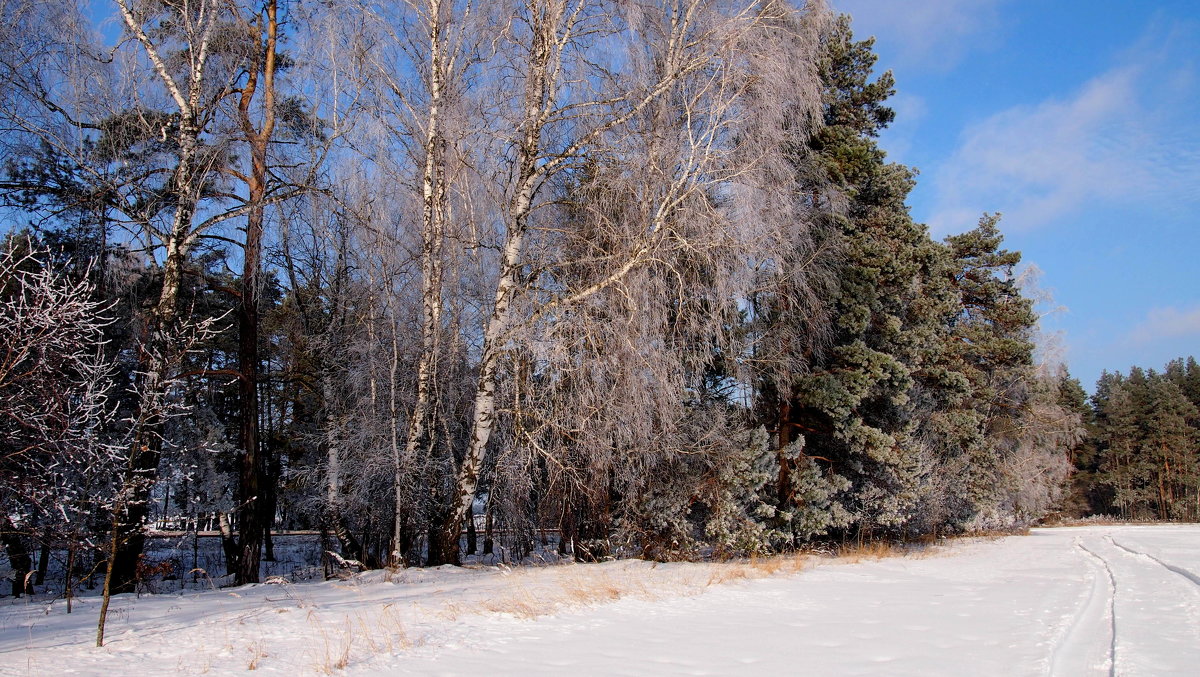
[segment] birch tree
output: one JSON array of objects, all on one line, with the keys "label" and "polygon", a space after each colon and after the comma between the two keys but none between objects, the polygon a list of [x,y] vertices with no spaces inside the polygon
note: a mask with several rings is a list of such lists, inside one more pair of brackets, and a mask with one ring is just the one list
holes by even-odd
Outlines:
[{"label": "birch tree", "polygon": [[224,96],[228,78],[214,73],[212,42],[223,6],[215,0],[135,6],[127,0],[116,0],[126,30],[141,49],[158,83],[175,109],[160,125],[159,134],[172,140],[174,162],[166,188],[172,206],[169,221],[161,227],[146,219],[142,224],[153,239],[151,246],[162,251],[162,286],[157,299],[148,313],[143,341],[139,412],[135,419],[127,475],[123,483],[127,490],[116,552],[110,563],[116,592],[133,591],[136,563],[145,543],[142,524],[148,513],[148,498],[155,481],[162,448],[162,428],[165,420],[162,405],[178,339],[174,335],[180,316],[180,293],[190,253],[206,230],[237,214],[228,213],[197,220],[197,213],[209,176],[218,157],[201,146],[201,136],[212,121],[215,103]]},{"label": "birch tree", "polygon": [[[456,560],[458,533],[474,499],[481,469],[496,422],[502,362],[526,340],[524,330],[545,318],[577,306],[624,282],[661,256],[663,246],[685,249],[693,244],[691,236],[670,227],[683,222],[689,202],[704,210],[713,205],[706,192],[742,173],[726,155],[734,129],[735,103],[745,87],[733,76],[739,59],[728,51],[747,42],[769,18],[791,10],[778,2],[734,4],[682,2],[632,6],[627,14],[588,2],[530,1],[520,8],[517,21],[507,28],[522,89],[514,104],[513,134],[503,157],[511,158],[502,175],[509,177],[499,215],[503,224],[494,297],[483,331],[470,439],[457,476],[457,498],[432,540],[441,552],[431,547],[431,563]],[[549,295],[529,294],[556,263],[539,245],[539,240],[554,227],[540,219],[554,201],[546,195],[550,186],[581,166],[582,157],[603,157],[605,148],[618,148],[632,125],[645,125],[666,136],[662,143],[645,146],[647,157],[627,157],[666,173],[650,185],[636,185],[634,195],[646,196],[631,236],[607,256],[600,272],[579,287],[553,289]],[[615,78],[591,61],[590,45],[623,44],[633,77]],[[686,123],[654,128],[677,113]],[[668,155],[664,164],[656,164],[655,152]],[[696,236],[711,239],[714,231],[703,231]]]},{"label": "birch tree", "polygon": [[[383,170],[400,181],[415,184],[418,196],[419,229],[415,233],[420,285],[419,345],[414,392],[404,431],[392,430],[393,485],[396,514],[393,520],[392,559],[399,561],[403,551],[404,504],[411,501],[406,489],[415,459],[437,462],[453,452],[437,441],[438,413],[444,407],[437,394],[442,362],[446,359],[444,305],[448,290],[445,271],[453,210],[451,192],[462,163],[460,145],[466,134],[461,108],[466,74],[479,60],[474,55],[484,27],[476,21],[474,3],[445,0],[409,1],[392,13],[378,12],[371,17],[379,27],[382,46],[372,52],[365,75],[374,94],[377,122],[401,154],[379,159]],[[392,372],[399,366],[398,325],[392,323]],[[393,373],[388,416],[394,421],[399,415]],[[405,249],[407,236],[401,228],[392,241],[395,248]],[[396,318],[395,306],[389,301],[389,315]],[[389,289],[384,291],[395,301],[396,290]]]},{"label": "birch tree", "polygon": [[[548,515],[567,515],[564,530],[592,542],[599,522],[648,556],[681,556],[694,538],[731,544],[762,528],[728,497],[757,492],[750,466],[762,462],[744,410],[755,370],[752,336],[744,332],[741,308],[765,284],[786,278],[800,292],[810,285],[793,252],[809,242],[813,221],[793,173],[794,149],[805,142],[818,98],[816,72],[808,67],[824,15],[775,6],[762,7],[751,22],[729,24],[720,58],[680,83],[610,148],[619,149],[583,171],[559,245],[567,254],[552,269],[557,285],[584,290],[610,274],[609,262],[623,260],[629,246],[644,243],[642,225],[661,204],[670,205],[646,261],[581,304],[554,307],[541,318],[534,343],[545,364],[531,390],[545,392],[513,407],[525,414],[519,445],[548,456],[545,466],[567,505],[549,506]],[[687,514],[710,514],[712,521],[693,534]],[[562,291],[554,288],[537,291],[551,306]],[[611,506],[610,494],[624,496],[623,505]],[[581,556],[594,556],[595,544],[587,543]]]}]

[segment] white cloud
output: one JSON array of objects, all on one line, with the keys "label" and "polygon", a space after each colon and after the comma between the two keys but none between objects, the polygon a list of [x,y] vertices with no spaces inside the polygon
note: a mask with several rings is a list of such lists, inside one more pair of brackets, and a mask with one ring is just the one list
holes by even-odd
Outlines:
[{"label": "white cloud", "polygon": [[1143,344],[1162,339],[1196,335],[1200,337],[1200,306],[1187,309],[1181,309],[1170,307],[1153,309],[1148,312],[1145,319],[1129,333],[1128,340],[1136,344]]},{"label": "white cloud", "polygon": [[931,174],[936,199],[929,224],[934,233],[943,234],[971,227],[984,210],[1004,212],[1006,229],[1039,227],[1089,206],[1143,205],[1149,210],[1165,205],[1186,208],[1200,199],[1200,129],[1193,118],[1198,92],[1187,63],[1170,59],[1166,47],[1158,52],[1137,52],[1142,56],[1097,76],[1066,97],[1010,108],[966,128],[953,155]]},{"label": "white cloud", "polygon": [[880,145],[887,153],[889,161],[906,163],[913,147],[913,137],[928,115],[928,104],[924,98],[901,91],[888,100],[888,106],[896,112],[896,120],[881,132]]},{"label": "white cloud", "polygon": [[994,46],[1002,20],[999,8],[1010,0],[834,0],[836,11],[851,14],[856,37],[877,36],[880,46],[895,51],[896,64],[944,71],[952,68],[968,50]]}]

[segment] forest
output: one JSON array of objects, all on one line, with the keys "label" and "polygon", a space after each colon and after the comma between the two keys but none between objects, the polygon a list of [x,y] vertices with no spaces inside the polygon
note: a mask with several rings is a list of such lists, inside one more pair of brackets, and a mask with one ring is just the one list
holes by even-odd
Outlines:
[{"label": "forest", "polygon": [[101,571],[113,593],[134,591],[149,529],[218,530],[236,583],[256,583],[279,530],[319,530],[330,554],[371,567],[443,565],[502,546],[517,559],[542,546],[579,560],[727,558],[790,551],[824,539],[901,539],[1027,527],[1050,514],[1164,520],[1200,520],[1200,370],[1194,358],[1103,376],[1090,397],[1061,365],[1040,358],[1037,295],[991,213],[938,242],[905,206],[917,170],[889,161],[877,134],[894,120],[895,80],[848,21],[818,0],[405,0],[115,0],[90,6],[52,0],[8,0],[0,9],[0,533],[19,596],[40,552],[69,553],[68,572]]}]

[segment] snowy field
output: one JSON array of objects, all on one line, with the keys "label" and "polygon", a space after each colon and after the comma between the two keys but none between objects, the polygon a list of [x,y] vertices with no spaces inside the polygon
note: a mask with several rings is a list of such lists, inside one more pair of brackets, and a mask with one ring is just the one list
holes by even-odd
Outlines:
[{"label": "snowy field", "polygon": [[792,559],[726,564],[653,564],[636,561],[509,570],[501,568],[412,570],[368,573],[346,581],[248,586],[241,588],[114,599],[106,648],[93,648],[98,598],[83,598],[69,616],[62,601],[0,600],[0,675],[126,675],[266,673],[376,675],[412,674],[953,675],[1200,675],[1200,526],[1096,526],[1035,530],[1031,534],[990,541],[963,541],[901,557],[874,560]]}]

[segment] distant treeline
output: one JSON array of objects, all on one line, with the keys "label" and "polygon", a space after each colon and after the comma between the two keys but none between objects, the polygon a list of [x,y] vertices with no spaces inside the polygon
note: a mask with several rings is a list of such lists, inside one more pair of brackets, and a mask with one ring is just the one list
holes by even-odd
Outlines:
[{"label": "distant treeline", "polygon": [[1104,372],[1089,402],[1077,384],[1065,383],[1063,400],[1086,417],[1088,436],[1071,454],[1075,470],[1070,497],[1063,510],[1073,515],[1102,514],[1125,519],[1199,521],[1200,515],[1200,369],[1194,356],[1170,361],[1162,372],[1135,367],[1127,374]]}]

